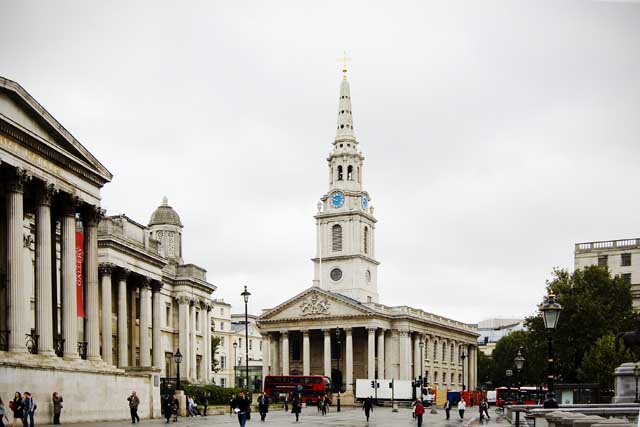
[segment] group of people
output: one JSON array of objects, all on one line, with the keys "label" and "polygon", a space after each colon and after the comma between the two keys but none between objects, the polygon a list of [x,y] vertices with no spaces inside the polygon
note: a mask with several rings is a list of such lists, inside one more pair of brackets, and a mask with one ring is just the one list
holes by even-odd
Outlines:
[{"label": "group of people", "polygon": [[[35,413],[37,409],[37,405],[30,392],[21,393],[16,391],[13,399],[8,402],[8,409],[0,397],[0,427],[5,427],[5,420],[8,426],[10,422],[8,416],[10,412],[13,418],[11,422],[12,427],[19,427],[20,422],[23,427],[32,427],[35,425],[34,420]],[[59,425],[63,399],[56,391],[52,394],[53,416],[53,424]]]},{"label": "group of people", "polygon": [[319,413],[320,411],[323,416],[327,415],[329,404],[330,406],[330,400],[326,394],[317,397],[316,405]]}]

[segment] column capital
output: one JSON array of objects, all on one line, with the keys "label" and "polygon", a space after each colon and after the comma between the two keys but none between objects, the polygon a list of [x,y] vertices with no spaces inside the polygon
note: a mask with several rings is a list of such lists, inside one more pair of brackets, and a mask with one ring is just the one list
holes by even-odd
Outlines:
[{"label": "column capital", "polygon": [[353,328],[351,327],[343,327],[342,329],[344,330],[346,335],[352,335]]},{"label": "column capital", "polygon": [[322,329],[324,336],[330,336],[331,334],[332,328],[326,328]]},{"label": "column capital", "polygon": [[131,272],[129,269],[119,267],[117,271],[118,279],[118,280],[122,281],[126,281]]},{"label": "column capital", "polygon": [[24,186],[30,181],[32,177],[28,173],[26,169],[18,167],[14,169],[7,172],[7,184],[6,188],[8,192],[19,193],[24,193]]},{"label": "column capital", "polygon": [[79,197],[66,193],[60,193],[62,196],[62,202],[60,205],[61,216],[75,216],[78,209],[81,204],[81,200]]},{"label": "column capital", "polygon": [[411,332],[407,329],[401,329],[397,330],[398,334],[402,337],[408,337],[410,333]]},{"label": "column capital", "polygon": [[82,211],[82,216],[83,220],[87,226],[92,227],[96,227],[100,221],[105,215],[106,211],[98,206],[92,205],[86,205]]},{"label": "column capital", "polygon": [[378,328],[374,326],[367,326],[366,328],[369,333],[374,332],[374,333],[376,332]]},{"label": "column capital", "polygon": [[138,282],[138,286],[139,286],[141,290],[146,289],[151,289],[151,279],[146,276],[139,276]]},{"label": "column capital", "polygon": [[179,305],[186,305],[190,303],[191,302],[191,298],[189,296],[185,295],[179,295],[175,297],[175,299]]},{"label": "column capital", "polygon": [[287,338],[288,340],[288,335],[289,331],[287,330],[282,330],[280,333],[283,338]]},{"label": "column capital", "polygon": [[36,205],[41,206],[51,206],[52,201],[54,197],[59,191],[55,185],[51,183],[46,182],[42,182],[38,187],[36,192],[35,201]]},{"label": "column capital", "polygon": [[154,293],[158,292],[162,289],[163,285],[164,284],[160,281],[156,280],[152,280],[151,283],[152,290]]},{"label": "column capital", "polygon": [[116,267],[113,263],[100,263],[99,265],[98,272],[99,270],[99,275],[102,276],[106,275],[111,276],[114,271]]}]

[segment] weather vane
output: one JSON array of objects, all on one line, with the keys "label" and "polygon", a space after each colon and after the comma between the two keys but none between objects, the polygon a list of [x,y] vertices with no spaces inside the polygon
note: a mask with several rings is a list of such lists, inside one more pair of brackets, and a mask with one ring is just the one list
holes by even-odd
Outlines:
[{"label": "weather vane", "polygon": [[347,52],[345,50],[343,53],[343,57],[338,60],[341,61],[343,65],[342,70],[343,74],[343,78],[346,79],[347,67],[347,62],[351,61],[351,58],[347,56]]}]

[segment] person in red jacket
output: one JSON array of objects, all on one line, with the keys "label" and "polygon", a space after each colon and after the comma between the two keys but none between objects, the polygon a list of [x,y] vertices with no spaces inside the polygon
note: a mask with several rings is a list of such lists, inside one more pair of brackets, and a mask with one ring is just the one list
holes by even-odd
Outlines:
[{"label": "person in red jacket", "polygon": [[417,420],[417,426],[420,427],[422,426],[423,414],[424,416],[425,410],[422,401],[418,400],[416,405],[415,408],[415,416]]}]

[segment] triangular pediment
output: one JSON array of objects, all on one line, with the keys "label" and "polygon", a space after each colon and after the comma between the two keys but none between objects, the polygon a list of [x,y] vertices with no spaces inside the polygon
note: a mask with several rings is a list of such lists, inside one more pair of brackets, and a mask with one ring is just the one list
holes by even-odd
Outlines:
[{"label": "triangular pediment", "polygon": [[89,170],[106,182],[112,180],[112,174],[78,141],[41,105],[23,88],[16,82],[0,77],[0,119],[5,121],[12,126],[40,143],[45,144],[50,152],[64,156],[78,165]]},{"label": "triangular pediment", "polygon": [[328,318],[344,318],[370,316],[377,313],[375,311],[348,297],[335,293],[326,291],[317,287],[311,287],[260,316],[259,322],[270,322],[282,320],[308,320]]}]

